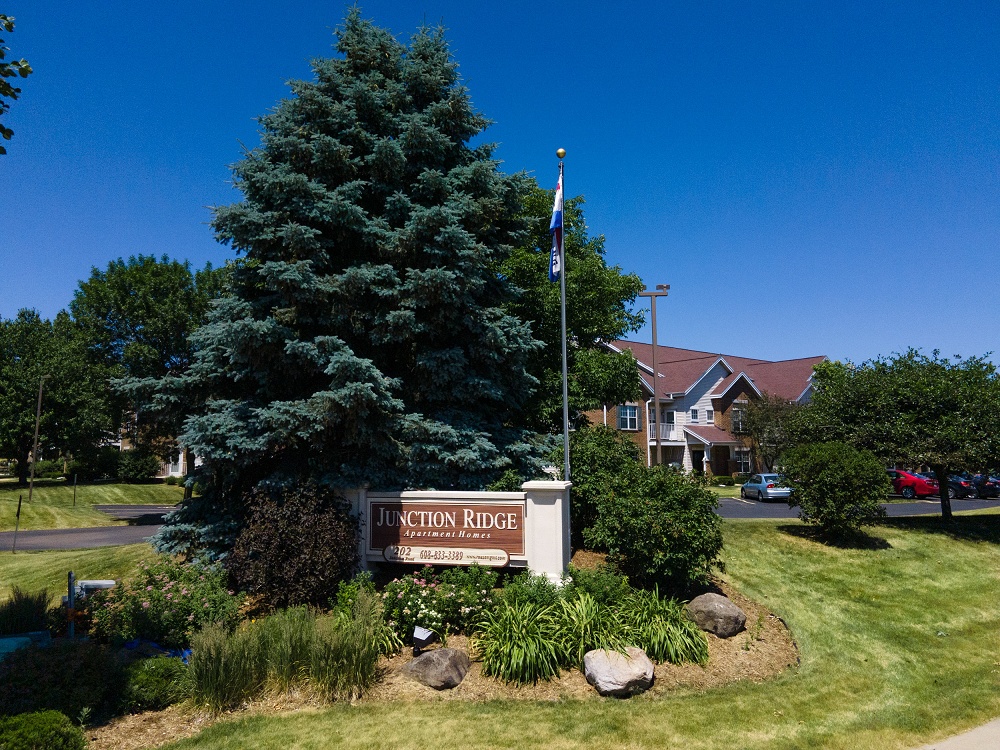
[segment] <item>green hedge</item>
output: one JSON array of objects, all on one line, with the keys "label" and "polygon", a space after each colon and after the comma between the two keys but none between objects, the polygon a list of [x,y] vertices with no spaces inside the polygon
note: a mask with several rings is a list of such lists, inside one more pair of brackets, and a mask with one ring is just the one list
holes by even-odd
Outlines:
[{"label": "green hedge", "polygon": [[83,730],[77,727],[63,714],[57,711],[38,712],[22,714],[7,718],[0,718],[0,749],[5,750],[85,750],[87,743]]}]

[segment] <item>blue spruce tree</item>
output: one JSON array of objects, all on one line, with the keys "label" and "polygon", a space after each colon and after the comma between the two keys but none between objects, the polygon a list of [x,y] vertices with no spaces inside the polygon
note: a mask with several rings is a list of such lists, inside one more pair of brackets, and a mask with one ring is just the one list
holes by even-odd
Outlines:
[{"label": "blue spruce tree", "polygon": [[292,95],[260,120],[263,143],[234,167],[235,182],[245,199],[215,210],[216,237],[240,251],[230,288],[192,340],[197,350],[189,370],[156,383],[154,403],[162,411],[193,408],[180,439],[204,460],[200,481],[204,492],[175,513],[161,536],[161,547],[174,552],[226,552],[247,514],[246,501],[254,489],[312,481],[328,487],[369,485],[379,488],[481,489],[510,467],[526,473],[539,452],[524,427],[524,407],[536,384],[524,365],[537,346],[526,324],[504,311],[512,290],[497,270],[519,236],[523,177],[502,174],[490,144],[471,145],[489,122],[473,108],[441,29],[421,28],[406,45],[351,11],[337,32],[337,57],[313,60],[314,80],[291,82]]}]

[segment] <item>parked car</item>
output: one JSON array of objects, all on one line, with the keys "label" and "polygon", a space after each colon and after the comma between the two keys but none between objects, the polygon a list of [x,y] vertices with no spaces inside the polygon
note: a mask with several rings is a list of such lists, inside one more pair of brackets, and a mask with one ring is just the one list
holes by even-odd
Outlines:
[{"label": "parked car", "polygon": [[936,479],[929,478],[925,475],[917,474],[900,470],[892,469],[887,471],[893,487],[893,494],[901,495],[904,499],[911,499],[925,497],[939,494],[939,485]]},{"label": "parked car", "polygon": [[[974,499],[978,498],[978,493],[973,486],[971,482],[959,476],[951,475],[948,480],[948,488],[947,492],[949,499]],[[918,475],[927,478],[933,478],[934,475],[925,473]]]},{"label": "parked car", "polygon": [[[978,491],[971,479],[960,476],[953,475],[949,477],[949,497],[961,499],[978,499],[979,495]],[[952,495],[951,489],[955,489],[955,494]]]},{"label": "parked car", "polygon": [[784,485],[783,477],[777,473],[753,474],[748,481],[741,486],[740,495],[743,499],[752,498],[760,501],[778,499],[787,499],[791,494],[791,489]]},{"label": "parked car", "polygon": [[989,498],[1000,498],[1000,480],[985,474],[978,474],[973,477],[972,482],[977,491],[979,497],[984,499]]}]

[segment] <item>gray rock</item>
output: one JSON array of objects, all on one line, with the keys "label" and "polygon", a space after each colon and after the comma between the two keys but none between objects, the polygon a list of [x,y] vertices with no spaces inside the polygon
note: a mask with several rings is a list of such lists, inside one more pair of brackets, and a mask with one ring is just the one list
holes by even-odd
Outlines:
[{"label": "gray rock", "polygon": [[654,666],[643,650],[635,647],[628,647],[625,654],[611,651],[595,650],[586,653],[584,657],[584,673],[589,683],[593,685],[599,694],[603,696],[628,697],[645,691],[652,685],[654,677]]},{"label": "gray rock", "polygon": [[456,649],[442,648],[425,652],[412,660],[403,668],[403,672],[408,676],[423,684],[438,690],[451,689],[461,683],[468,671],[471,661],[467,653]]},{"label": "gray rock", "polygon": [[745,613],[727,597],[713,593],[708,593],[697,597],[687,604],[686,609],[687,616],[697,624],[704,631],[713,633],[720,638],[729,638],[743,629],[746,619]]}]

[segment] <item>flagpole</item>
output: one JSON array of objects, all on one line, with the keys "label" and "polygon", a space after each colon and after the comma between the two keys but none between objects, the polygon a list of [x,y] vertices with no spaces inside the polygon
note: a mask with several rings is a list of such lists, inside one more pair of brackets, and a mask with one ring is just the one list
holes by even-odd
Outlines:
[{"label": "flagpole", "polygon": [[[563,426],[564,448],[564,481],[570,481],[569,409],[568,398],[567,334],[566,309],[566,274],[567,270],[564,243],[566,225],[565,206],[563,212],[562,227],[558,235],[559,241],[561,310],[562,377],[563,381]],[[563,159],[566,152],[561,147],[556,153],[559,159],[559,179],[565,197],[564,168]]]}]

